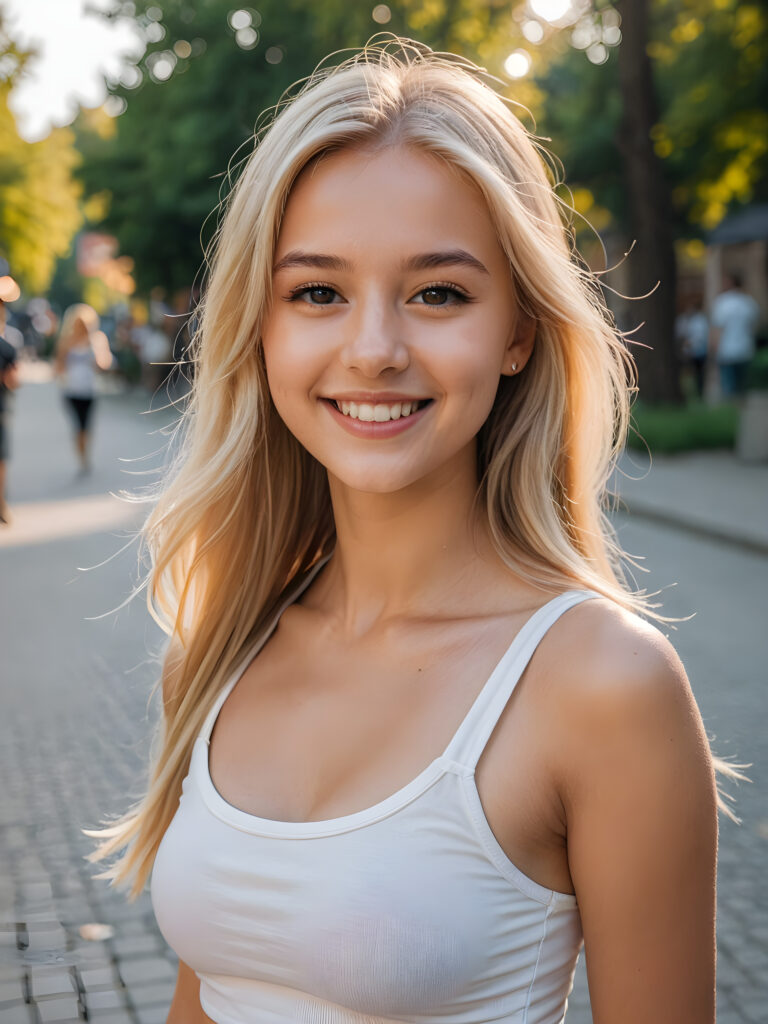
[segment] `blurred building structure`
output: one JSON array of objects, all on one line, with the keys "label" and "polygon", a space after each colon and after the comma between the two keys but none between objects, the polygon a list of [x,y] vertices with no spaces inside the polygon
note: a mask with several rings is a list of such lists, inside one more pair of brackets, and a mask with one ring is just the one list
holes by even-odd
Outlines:
[{"label": "blurred building structure", "polygon": [[768,320],[768,204],[752,204],[725,218],[708,236],[704,288],[705,307],[710,308],[714,299],[722,289],[723,274],[734,273],[740,275],[745,289],[760,305],[764,321]]}]

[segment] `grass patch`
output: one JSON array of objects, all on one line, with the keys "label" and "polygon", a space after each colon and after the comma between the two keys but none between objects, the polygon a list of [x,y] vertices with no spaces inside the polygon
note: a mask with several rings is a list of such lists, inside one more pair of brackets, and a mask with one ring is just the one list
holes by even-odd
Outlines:
[{"label": "grass patch", "polygon": [[729,404],[710,406],[697,400],[684,406],[648,406],[638,401],[633,407],[632,424],[627,441],[628,447],[639,450],[650,448],[651,453],[665,454],[715,448],[734,448],[739,414],[737,406]]}]

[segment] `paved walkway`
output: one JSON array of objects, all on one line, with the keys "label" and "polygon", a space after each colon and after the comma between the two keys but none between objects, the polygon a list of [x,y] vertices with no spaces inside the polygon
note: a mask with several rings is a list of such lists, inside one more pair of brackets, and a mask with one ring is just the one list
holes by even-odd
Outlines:
[{"label": "paved walkway", "polygon": [[[77,479],[66,420],[54,389],[44,375],[18,393],[9,497],[17,519],[0,534],[0,602],[5,630],[0,690],[3,721],[0,739],[0,1024],[37,1024],[88,1019],[102,1024],[158,1024],[166,1019],[176,962],[156,929],[146,893],[133,905],[98,879],[84,859],[92,845],[80,829],[98,824],[104,814],[125,809],[142,787],[150,728],[157,709],[148,702],[163,638],[139,598],[125,604],[139,575],[133,535],[143,510],[108,495],[151,482],[154,477],[127,475],[160,468],[164,435],[147,432],[168,427],[170,413],[142,416],[142,396],[118,395],[102,401],[98,413],[93,475]],[[722,823],[719,892],[719,1024],[757,1024],[768,1019],[768,895],[764,880],[768,840],[768,733],[765,728],[765,589],[768,560],[759,553],[761,519],[754,506],[766,506],[766,467],[743,467],[721,454],[657,460],[645,482],[625,481],[622,491],[630,511],[616,517],[621,540],[630,551],[647,555],[649,589],[664,588],[665,611],[681,617],[697,612],[671,636],[684,660],[716,751],[753,762],[752,783],[737,790],[742,826]],[[568,1024],[589,1024],[591,1017],[582,961],[568,1015]],[[693,508],[699,517],[696,533],[684,527]],[[736,526],[737,532],[723,543],[723,529]]]},{"label": "paved walkway", "polygon": [[740,462],[727,450],[650,458],[646,453],[628,452],[622,459],[612,487],[622,500],[619,507],[645,519],[681,528],[690,535],[694,533],[768,555],[768,463],[748,464]]}]

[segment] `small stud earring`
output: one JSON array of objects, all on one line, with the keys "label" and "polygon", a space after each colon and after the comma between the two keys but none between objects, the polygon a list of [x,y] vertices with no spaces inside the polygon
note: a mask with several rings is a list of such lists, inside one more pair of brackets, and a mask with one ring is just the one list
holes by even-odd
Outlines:
[{"label": "small stud earring", "polygon": [[513,374],[517,371],[518,365],[515,361],[513,364],[512,362],[511,370]]}]

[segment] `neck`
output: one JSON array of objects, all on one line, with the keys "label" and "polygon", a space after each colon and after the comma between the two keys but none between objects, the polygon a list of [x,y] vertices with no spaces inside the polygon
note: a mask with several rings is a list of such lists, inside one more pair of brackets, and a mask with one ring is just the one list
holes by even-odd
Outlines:
[{"label": "neck", "polygon": [[360,635],[377,623],[403,616],[430,616],[462,608],[462,593],[479,572],[498,571],[501,563],[493,550],[482,513],[474,510],[476,486],[475,451],[471,449],[430,477],[395,493],[379,494],[353,491],[336,478],[329,479],[337,536],[336,550],[322,587],[335,615],[350,634]]}]

